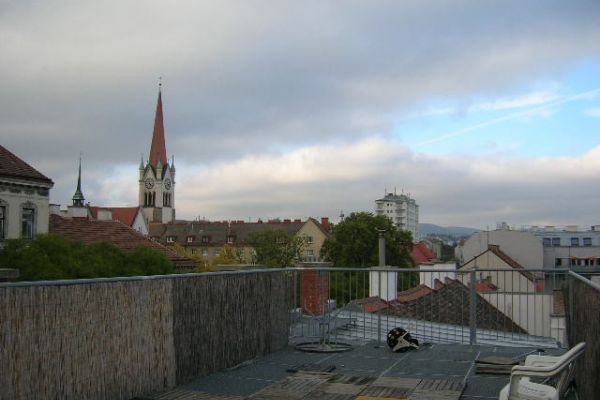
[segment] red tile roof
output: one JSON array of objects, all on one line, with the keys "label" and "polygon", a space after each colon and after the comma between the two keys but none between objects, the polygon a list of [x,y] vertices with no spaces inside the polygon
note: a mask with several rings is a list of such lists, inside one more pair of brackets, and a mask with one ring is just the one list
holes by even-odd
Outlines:
[{"label": "red tile roof", "polygon": [[0,144],[0,176],[27,180],[52,186],[53,184],[52,180],[41,173],[24,161],[12,153]]},{"label": "red tile roof", "polygon": [[113,220],[119,221],[128,226],[132,226],[139,210],[139,207],[89,207],[91,213],[94,219],[98,219],[98,210],[109,210],[112,214]]},{"label": "red tile roof", "polygon": [[427,295],[431,293],[434,290],[423,284],[418,286],[404,291],[399,293],[396,301],[401,302],[407,302],[412,301]]},{"label": "red tile roof", "polygon": [[431,250],[423,243],[416,243],[413,247],[411,251],[411,258],[414,264],[415,265],[419,265],[425,263],[430,262],[436,259],[435,254],[431,252]]},{"label": "red tile roof", "polygon": [[352,303],[359,305],[365,313],[366,312],[373,313],[387,308],[389,307],[389,303],[377,296],[373,296],[365,298],[356,300]]},{"label": "red tile roof", "polygon": [[146,247],[158,250],[162,253],[174,264],[176,268],[189,269],[195,267],[196,263],[188,258],[179,255],[167,247],[153,241],[120,222],[116,221],[105,221],[89,220],[86,218],[67,218],[54,214],[50,214],[50,221],[49,232],[55,234],[59,234],[70,240],[86,243],[92,243],[104,241],[109,242],[124,251],[131,251],[140,246]]}]

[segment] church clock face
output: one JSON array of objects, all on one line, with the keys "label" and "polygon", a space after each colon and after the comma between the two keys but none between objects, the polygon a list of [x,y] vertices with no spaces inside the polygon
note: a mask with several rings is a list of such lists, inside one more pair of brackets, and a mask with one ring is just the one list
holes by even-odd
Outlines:
[{"label": "church clock face", "polygon": [[145,185],[146,189],[152,189],[154,186],[154,180],[151,178],[147,178],[145,181]]},{"label": "church clock face", "polygon": [[164,182],[164,186],[166,190],[170,190],[172,184],[170,179],[168,177]]}]

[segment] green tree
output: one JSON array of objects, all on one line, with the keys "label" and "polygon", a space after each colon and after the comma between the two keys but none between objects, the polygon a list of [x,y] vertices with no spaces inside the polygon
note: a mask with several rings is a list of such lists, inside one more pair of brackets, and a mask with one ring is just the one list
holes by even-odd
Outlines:
[{"label": "green tree", "polygon": [[290,234],[281,230],[266,230],[262,232],[254,232],[249,235],[248,242],[254,249],[255,255],[253,262],[270,267],[287,267],[292,266],[301,260],[302,253],[306,245],[306,238]]},{"label": "green tree", "polygon": [[125,253],[110,243],[102,242],[86,245],[82,243],[69,241],[58,235],[41,235],[32,241],[18,240],[8,240],[0,251],[0,268],[14,268],[19,270],[19,280],[43,280],[66,279],[144,275],[173,273],[173,267],[171,263],[163,254],[156,250],[142,247],[136,249],[129,253]]},{"label": "green tree", "polygon": [[378,230],[385,229],[386,251],[386,264],[391,266],[410,267],[410,251],[412,247],[412,236],[410,232],[397,229],[390,219],[383,215],[376,215],[366,212],[354,212],[342,221],[334,226],[331,238],[326,240],[322,246],[321,253],[322,258],[333,263],[337,267],[355,267],[364,268],[379,265],[378,254],[378,241],[379,235]]},{"label": "green tree", "polygon": [[[379,243],[379,229],[385,230],[386,248],[386,264],[391,266],[410,267],[410,251],[412,247],[412,237],[410,232],[397,229],[389,218],[382,215],[375,215],[365,212],[355,212],[333,227],[332,237],[325,241],[321,249],[321,257],[325,260],[333,263],[334,267],[347,268],[366,268],[378,265]],[[340,306],[345,304],[352,300],[368,296],[369,290],[369,281],[367,273],[352,271],[335,271],[330,273],[330,294]],[[399,275],[398,288],[405,284],[407,277]],[[411,275],[407,280],[414,281],[415,277]]]},{"label": "green tree", "polygon": [[212,262],[213,266],[220,265],[224,265],[241,264],[244,262],[243,255],[243,249],[238,249],[230,245],[225,245],[218,256],[214,258]]}]

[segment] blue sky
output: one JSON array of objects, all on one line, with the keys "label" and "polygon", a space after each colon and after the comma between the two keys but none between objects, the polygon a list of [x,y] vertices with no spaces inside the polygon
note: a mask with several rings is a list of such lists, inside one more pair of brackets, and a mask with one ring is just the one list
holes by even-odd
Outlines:
[{"label": "blue sky", "polygon": [[394,130],[394,138],[417,152],[440,155],[444,154],[465,155],[474,154],[501,155],[505,157],[554,156],[576,156],[600,144],[600,116],[591,110],[600,109],[600,62],[587,61],[574,66],[557,78],[543,82],[534,82],[508,89],[501,97],[474,94],[468,98],[451,98],[428,101],[418,105],[409,115],[400,115]]}]

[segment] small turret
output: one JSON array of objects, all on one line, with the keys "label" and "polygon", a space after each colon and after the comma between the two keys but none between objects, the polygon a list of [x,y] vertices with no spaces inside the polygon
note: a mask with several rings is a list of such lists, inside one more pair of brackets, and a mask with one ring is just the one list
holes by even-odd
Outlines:
[{"label": "small turret", "polygon": [[84,207],[84,203],[85,199],[81,189],[81,156],[79,159],[78,179],[76,191],[72,198],[73,204],[73,206],[78,207]]}]

